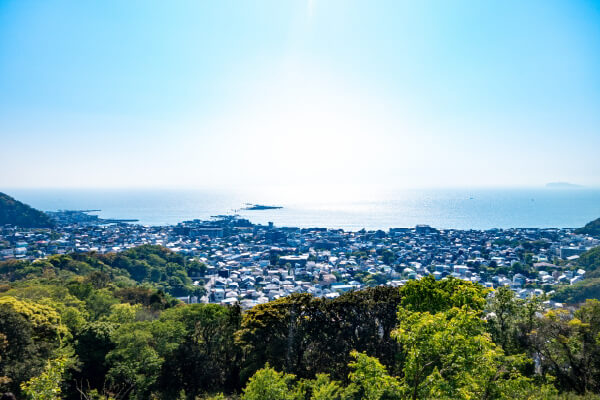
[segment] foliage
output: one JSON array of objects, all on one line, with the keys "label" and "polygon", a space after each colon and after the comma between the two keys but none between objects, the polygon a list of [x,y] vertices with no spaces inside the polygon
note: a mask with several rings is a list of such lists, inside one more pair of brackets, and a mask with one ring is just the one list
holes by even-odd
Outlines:
[{"label": "foliage", "polygon": [[16,312],[22,315],[32,326],[34,335],[34,339],[43,339],[58,340],[67,333],[67,329],[61,322],[60,317],[56,310],[50,306],[33,302],[28,300],[20,300],[10,296],[0,297],[0,306],[6,306],[11,308]]},{"label": "foliage", "polygon": [[576,262],[576,266],[586,270],[585,279],[572,285],[566,286],[559,289],[553,297],[554,300],[571,304],[582,303],[587,299],[596,299],[600,300],[600,246],[591,249],[581,254]]},{"label": "foliage", "polygon": [[296,397],[300,397],[304,395],[305,399],[308,395],[310,400],[340,400],[344,394],[343,388],[339,382],[331,380],[328,374],[317,374],[315,380],[309,380],[299,383]]},{"label": "foliage", "polygon": [[[0,290],[0,391],[14,391],[21,399],[27,395],[20,388],[60,388],[63,399],[157,399],[238,398],[271,398],[301,400],[338,400],[420,398],[461,399],[591,399],[591,393],[600,393],[600,302],[590,300],[575,310],[543,311],[543,298],[519,300],[508,287],[490,291],[476,284],[451,278],[437,281],[431,277],[409,282],[401,288],[379,286],[342,295],[333,300],[298,294],[263,304],[242,312],[241,307],[210,304],[185,305],[170,296],[173,287],[168,284],[171,272],[184,271],[190,275],[190,261],[163,248],[146,246],[119,254],[107,255],[77,254],[53,257],[33,263],[0,263],[0,278],[5,281]],[[590,252],[581,261],[593,265],[595,252]],[[57,375],[56,359],[67,361]],[[143,278],[146,263],[151,275]],[[202,268],[196,262],[194,275]],[[52,384],[42,385],[52,376]],[[143,279],[138,285],[132,278]]]},{"label": "foliage", "polygon": [[28,300],[20,300],[10,296],[0,297],[0,332],[4,345],[0,347],[0,377],[6,377],[2,380],[8,389],[18,393],[20,389],[18,384],[27,380],[36,374],[40,373],[47,360],[51,358],[54,353],[59,347],[63,339],[68,333],[67,328],[61,323],[59,314],[50,306],[33,302]]},{"label": "foliage", "polygon": [[400,399],[400,384],[398,380],[388,374],[386,369],[377,359],[352,350],[351,355],[352,360],[348,365],[352,372],[349,375],[349,383],[345,388],[340,382],[332,380],[328,374],[317,374],[315,379],[295,381],[295,375],[278,372],[267,363],[265,367],[257,371],[249,380],[244,390],[242,399],[247,400],[262,399],[293,400],[386,400]]},{"label": "foliage", "polygon": [[94,321],[86,324],[75,337],[74,348],[79,360],[78,368],[71,372],[75,380],[82,383],[85,382],[87,387],[96,388],[101,388],[104,383],[105,377],[110,366],[106,360],[106,356],[115,346],[112,340],[116,326],[115,324],[104,321]]},{"label": "foliage", "polygon": [[117,386],[130,386],[133,398],[144,399],[148,397],[159,377],[162,365],[164,361],[164,356],[176,349],[181,342],[182,338],[183,324],[171,321],[167,322],[163,321],[144,321],[140,322],[128,323],[123,324],[113,332],[112,340],[116,347],[106,355],[106,360],[111,366],[107,375],[110,382]]},{"label": "foliage", "polygon": [[333,300],[312,297],[308,295],[294,295],[257,306],[246,312],[243,317],[240,330],[236,334],[236,342],[241,346],[244,356],[244,363],[242,373],[242,382],[267,362],[276,369],[295,374],[301,378],[312,378],[318,373],[331,373],[335,379],[345,379],[349,371],[350,351],[355,350],[366,352],[377,357],[387,366],[394,369],[398,352],[398,345],[390,335],[396,324],[395,312],[400,302],[401,297],[397,289],[389,287],[375,287],[363,291],[347,293]]},{"label": "foliage", "polygon": [[227,307],[211,304],[196,304],[188,306],[172,308],[162,314],[160,320],[170,324],[182,323],[184,328],[183,338],[179,346],[170,353],[163,367],[160,384],[164,391],[173,394],[182,388],[191,399],[203,392],[214,392],[226,388],[230,390],[240,388],[239,379],[239,367],[241,360],[241,351],[234,342],[234,333],[240,328],[241,316],[241,309],[237,306]]},{"label": "foliage", "polygon": [[488,291],[480,285],[458,279],[452,277],[438,281],[431,275],[418,280],[409,281],[399,290],[402,297],[402,307],[408,310],[422,312],[436,312],[446,310],[453,307],[460,307],[465,306],[472,310],[482,311],[486,303],[485,296]]},{"label": "foliage", "polygon": [[526,301],[517,298],[514,292],[506,286],[502,286],[489,295],[486,311],[487,329],[490,333],[494,342],[502,347],[507,354],[518,354],[526,351],[529,346],[529,332],[535,327],[537,319],[536,315],[542,312],[542,297],[532,298]]},{"label": "foliage", "polygon": [[99,260],[111,267],[126,271],[138,283],[149,283],[170,293],[175,296],[184,296],[192,293],[194,289],[192,282],[187,273],[185,264],[186,260],[183,256],[164,247],[156,245],[143,245],[125,251],[120,253],[112,253],[98,256]]},{"label": "foliage", "polygon": [[28,381],[21,384],[21,388],[24,394],[31,400],[59,400],[61,397],[61,384],[66,368],[66,358],[57,358],[59,359],[49,360],[43,372],[38,376],[32,378]]},{"label": "foliage", "polygon": [[523,357],[507,357],[501,348],[492,341],[490,336],[485,330],[485,323],[476,313],[465,306],[461,308],[454,307],[448,310],[435,313],[423,312],[413,312],[402,309],[399,312],[399,324],[395,336],[401,344],[406,357],[403,371],[402,390],[404,395],[413,399],[441,398],[456,399],[483,398],[504,398],[508,392],[520,387],[527,389],[528,381],[518,370],[525,361]]},{"label": "foliage", "polygon": [[0,226],[5,225],[10,225],[27,228],[49,228],[54,226],[54,224],[50,218],[44,213],[29,206],[3,193],[0,193]]},{"label": "foliage", "polygon": [[392,251],[388,249],[384,249],[381,255],[381,258],[384,263],[385,264],[390,265],[396,260],[396,256]]},{"label": "foliage", "polygon": [[118,253],[98,254],[92,253],[49,256],[48,259],[31,262],[12,261],[0,262],[0,281],[13,282],[38,278],[57,278],[63,281],[72,280],[76,277],[85,277],[79,280],[78,295],[74,294],[79,297],[92,290],[106,288],[112,284],[120,286],[131,286],[136,283],[145,284],[150,288],[159,289],[174,296],[185,296],[191,294],[199,294],[203,292],[203,288],[194,286],[188,275],[188,269],[195,274],[202,269],[202,265],[195,261],[188,264],[184,257],[162,246],[144,245]]},{"label": "foliage", "polygon": [[595,278],[600,277],[600,245],[587,251],[581,254],[577,260],[577,265],[582,268],[586,270],[586,278]]},{"label": "foliage", "polygon": [[55,284],[34,285],[29,282],[25,285],[16,285],[0,295],[1,297],[10,296],[18,299],[25,300],[48,306],[54,309],[59,313],[61,321],[71,332],[76,332],[81,328],[89,316],[87,311],[85,302],[72,295],[67,288],[61,285]]},{"label": "foliage", "polygon": [[555,301],[573,304],[583,303],[586,299],[600,299],[600,277],[597,278],[585,279],[572,285],[561,287],[552,297]]},{"label": "foliage", "polygon": [[286,373],[278,372],[267,364],[264,368],[257,371],[250,379],[244,390],[242,400],[294,400],[294,394],[291,389],[294,376]]},{"label": "foliage", "polygon": [[352,371],[349,375],[350,384],[346,390],[346,397],[358,399],[371,400],[383,400],[400,399],[401,388],[400,383],[397,379],[389,375],[385,367],[376,358],[367,356],[366,354],[355,351],[350,353],[354,360],[349,365]]},{"label": "foliage", "polygon": [[132,304],[140,304],[156,312],[168,308],[177,304],[178,302],[174,299],[168,296],[161,290],[154,290],[150,288],[135,286],[137,287],[128,287],[119,289],[114,292],[114,296],[124,302]]},{"label": "foliage", "polygon": [[557,310],[549,311],[540,319],[536,328],[531,334],[532,338],[532,346],[538,355],[543,373],[550,373],[555,376],[559,387],[569,390],[574,390],[581,394],[588,392],[600,393],[600,300],[589,300],[573,314],[565,310]]},{"label": "foliage", "polygon": [[575,233],[580,234],[587,234],[593,236],[600,236],[600,218],[597,219],[588,223],[582,228],[575,230]]}]

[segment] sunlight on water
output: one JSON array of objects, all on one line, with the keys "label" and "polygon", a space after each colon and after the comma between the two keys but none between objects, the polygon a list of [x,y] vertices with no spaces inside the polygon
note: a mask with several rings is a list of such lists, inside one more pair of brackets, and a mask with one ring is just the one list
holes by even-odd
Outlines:
[{"label": "sunlight on water", "polygon": [[[240,189],[235,193],[219,191],[178,190],[7,190],[7,193],[37,208],[44,210],[71,209],[101,209],[99,216],[107,218],[136,218],[143,224],[157,225],[172,224],[196,218],[207,219],[213,215],[238,213],[256,223],[274,222],[277,226],[291,226],[306,227],[315,226],[356,230],[361,229],[386,229],[392,227],[410,227],[420,223],[442,228],[479,229],[519,227],[578,227],[600,215],[600,189],[560,190],[538,189],[486,189],[388,190],[372,187],[333,187],[287,187],[255,188],[244,192]],[[282,206],[282,209],[257,211],[241,210],[247,203]]]}]

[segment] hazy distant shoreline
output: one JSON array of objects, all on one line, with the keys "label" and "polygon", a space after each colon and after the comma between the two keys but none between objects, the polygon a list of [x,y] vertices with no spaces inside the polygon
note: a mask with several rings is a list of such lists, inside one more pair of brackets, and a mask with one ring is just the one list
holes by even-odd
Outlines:
[{"label": "hazy distant shoreline", "polygon": [[546,188],[555,189],[581,189],[585,188],[585,187],[581,185],[568,182],[550,182],[545,185]]},{"label": "hazy distant shoreline", "polygon": [[[197,219],[207,219],[214,215],[237,213],[255,223],[265,224],[272,221],[278,226],[342,228],[346,230],[373,229],[387,229],[391,227],[412,227],[418,224],[427,224],[438,228],[481,229],[527,227],[536,228],[563,228],[578,227],[600,216],[600,189],[570,190],[551,190],[542,189],[464,189],[412,190],[398,191],[394,196],[380,197],[367,191],[358,195],[329,200],[316,194],[314,198],[296,199],[276,193],[243,193],[233,194],[192,190],[124,190],[22,189],[5,190],[8,194],[40,210],[51,211],[62,209],[100,209],[99,216],[106,219],[138,219],[141,225],[171,225],[186,220]],[[282,205],[283,209],[252,211],[240,210],[245,203]]]}]

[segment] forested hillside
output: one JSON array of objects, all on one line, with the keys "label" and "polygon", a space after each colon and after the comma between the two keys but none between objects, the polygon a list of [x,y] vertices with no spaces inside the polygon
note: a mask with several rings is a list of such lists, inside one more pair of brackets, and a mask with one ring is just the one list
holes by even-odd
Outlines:
[{"label": "forested hillside", "polygon": [[11,225],[26,228],[47,228],[53,226],[53,222],[46,214],[27,205],[3,193],[0,193],[0,225]]},{"label": "forested hillside", "polygon": [[574,265],[585,270],[585,279],[573,285],[566,286],[559,288],[553,298],[558,301],[572,304],[575,303],[580,303],[588,299],[596,299],[600,300],[600,247],[595,247],[580,255]]},{"label": "forested hillside", "polygon": [[600,218],[597,219],[588,223],[582,228],[577,229],[574,233],[582,234],[586,234],[594,236],[600,236]]},{"label": "forested hillside", "polygon": [[588,301],[575,311],[543,311],[542,299],[518,300],[507,287],[493,292],[473,283],[454,279],[435,280],[431,276],[398,288],[383,286],[346,294],[331,300],[298,294],[242,311],[239,307],[208,304],[184,305],[169,294],[187,290],[190,269],[203,267],[161,247],[145,246],[117,254],[56,256],[32,263],[0,263],[0,392],[12,391],[20,399],[158,399],[239,398],[247,400],[406,399],[557,399],[593,398],[600,390],[600,301]]},{"label": "forested hillside", "polygon": [[192,294],[201,295],[204,288],[193,285],[189,276],[199,276],[206,267],[202,264],[193,260],[188,260],[183,256],[173,252],[163,246],[144,245],[118,253],[99,254],[91,253],[75,253],[68,255],[55,255],[43,260],[38,260],[33,262],[12,260],[0,263],[0,280],[8,282],[17,282],[36,278],[68,280],[77,277],[84,277],[94,282],[100,281],[104,284],[112,283],[121,286],[128,285],[141,284],[161,290],[174,296],[184,296]]}]

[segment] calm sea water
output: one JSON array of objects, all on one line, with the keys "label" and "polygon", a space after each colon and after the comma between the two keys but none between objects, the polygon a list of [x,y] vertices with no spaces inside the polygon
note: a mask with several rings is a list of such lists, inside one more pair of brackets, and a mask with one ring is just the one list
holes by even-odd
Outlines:
[{"label": "calm sea water", "polygon": [[[392,227],[411,227],[417,224],[427,224],[440,228],[478,229],[522,227],[578,227],[600,216],[600,189],[486,189],[400,190],[383,193],[368,189],[337,196],[315,190],[311,191],[280,189],[230,192],[198,190],[124,190],[8,189],[0,190],[36,208],[46,211],[62,209],[100,209],[99,216],[106,218],[134,218],[146,225],[164,225],[197,218],[206,219],[213,215],[238,213],[256,223],[274,222],[276,226],[318,227],[341,228],[349,230],[368,229],[386,229]],[[284,206],[283,210],[239,211],[246,203],[253,203]]]}]

